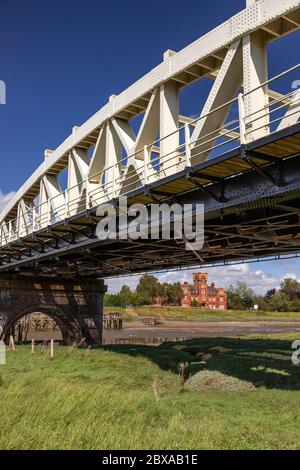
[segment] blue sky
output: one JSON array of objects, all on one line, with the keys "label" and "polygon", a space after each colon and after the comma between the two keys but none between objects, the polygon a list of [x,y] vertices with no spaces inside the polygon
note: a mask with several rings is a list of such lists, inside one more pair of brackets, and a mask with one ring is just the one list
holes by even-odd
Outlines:
[{"label": "blue sky", "polygon": [[[0,207],[9,198],[10,193],[18,189],[42,161],[45,148],[54,149],[69,135],[73,126],[79,125],[104,105],[110,95],[119,93],[161,61],[163,52],[168,49],[179,50],[245,7],[245,0],[202,2],[191,0],[187,4],[177,0],[153,0],[149,3],[134,0],[105,2],[93,0],[53,0],[49,2],[37,0],[1,0],[0,15],[0,80],[5,80],[7,87],[7,104],[0,107],[1,156],[2,160],[0,179]],[[241,268],[212,270],[211,274],[218,282],[226,284],[228,279],[237,280],[241,278],[256,288],[264,290],[272,284],[277,284],[284,275],[291,274],[300,278],[300,264],[297,259],[283,262],[264,263]],[[270,47],[270,71],[272,75],[300,61],[294,56],[299,48],[299,35],[296,34]],[[190,96],[187,100],[185,112],[192,112],[195,98]],[[110,289],[116,290],[125,280],[109,281]],[[172,281],[184,274],[172,273],[163,278]],[[137,281],[131,278],[127,282],[133,287]],[[295,52],[287,55],[286,50]],[[186,273],[188,279],[192,273]]]}]

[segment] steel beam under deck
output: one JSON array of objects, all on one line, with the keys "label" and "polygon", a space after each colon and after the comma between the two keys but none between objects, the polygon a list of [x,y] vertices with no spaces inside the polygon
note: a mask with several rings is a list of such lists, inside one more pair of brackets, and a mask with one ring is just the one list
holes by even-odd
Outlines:
[{"label": "steel beam under deck", "polygon": [[[177,268],[202,264],[203,266],[221,262],[248,261],[258,258],[300,253],[300,161],[297,154],[280,159],[264,154],[261,150],[300,132],[300,123],[249,145],[198,165],[191,171],[181,172],[133,192],[129,196],[130,204],[142,201],[177,201],[182,204],[200,203],[205,205],[205,244],[200,253],[185,250],[185,243],[174,240],[142,240],[134,242],[130,240],[116,240],[100,241],[96,238],[95,230],[98,220],[95,209],[72,217],[63,223],[59,223],[7,245],[0,250],[0,272],[16,272],[27,275],[67,276],[71,278],[86,277],[98,277],[130,274],[153,270]],[[247,162],[248,170],[225,178],[209,176],[209,170],[223,164],[237,163],[237,157],[242,165]],[[168,185],[185,180],[190,184],[188,190],[176,194],[165,192]],[[206,184],[194,184],[206,178]],[[261,162],[252,166],[251,161]]]}]

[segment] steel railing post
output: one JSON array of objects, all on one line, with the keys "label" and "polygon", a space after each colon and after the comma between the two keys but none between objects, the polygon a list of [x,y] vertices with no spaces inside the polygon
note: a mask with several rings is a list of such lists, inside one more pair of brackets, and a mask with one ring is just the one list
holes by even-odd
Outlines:
[{"label": "steel railing post", "polygon": [[245,117],[246,119],[245,112],[245,108],[244,97],[242,93],[241,92],[238,96],[238,105],[239,115],[240,135],[240,141],[241,145],[246,145],[247,141],[246,136],[246,126]]},{"label": "steel railing post", "polygon": [[116,190],[115,185],[115,181],[116,169],[116,165],[114,164],[113,163],[112,179],[113,177],[112,188],[112,199],[115,199]]},{"label": "steel railing post", "polygon": [[186,166],[187,168],[191,168],[191,142],[189,125],[187,122],[185,125],[185,140],[186,158]]},{"label": "steel railing post", "polygon": [[69,193],[67,188],[65,191],[65,219],[67,219],[69,214]]},{"label": "steel railing post", "polygon": [[47,226],[50,226],[51,220],[51,200],[49,199],[47,203]]},{"label": "steel railing post", "polygon": [[149,159],[149,154],[147,146],[145,144],[144,149],[144,186],[148,185],[149,183],[148,169]]}]

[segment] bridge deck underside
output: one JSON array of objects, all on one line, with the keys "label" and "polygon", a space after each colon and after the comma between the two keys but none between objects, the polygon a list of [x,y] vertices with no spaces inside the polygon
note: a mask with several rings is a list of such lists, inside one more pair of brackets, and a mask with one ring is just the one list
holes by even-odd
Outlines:
[{"label": "bridge deck underside", "polygon": [[200,252],[186,251],[185,242],[173,240],[115,240],[99,241],[95,235],[95,228],[100,218],[96,216],[96,210],[82,213],[7,245],[0,250],[0,272],[20,272],[25,275],[45,275],[75,277],[102,277],[197,265],[207,265],[293,254],[300,252],[300,158],[300,123],[246,146],[200,164],[189,170],[179,172],[147,187],[138,189],[128,195],[129,204],[161,202],[200,203],[205,204],[205,244]]}]

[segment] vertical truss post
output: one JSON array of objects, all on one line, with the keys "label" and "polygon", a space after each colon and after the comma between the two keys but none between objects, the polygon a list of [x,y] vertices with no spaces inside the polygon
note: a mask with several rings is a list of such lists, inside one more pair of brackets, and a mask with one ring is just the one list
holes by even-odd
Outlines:
[{"label": "vertical truss post", "polygon": [[243,38],[243,63],[244,85],[244,99],[245,109],[246,131],[246,140],[249,142],[264,137],[269,134],[269,106],[268,86],[263,84],[268,81],[267,43],[264,32],[257,31]]},{"label": "vertical truss post", "polygon": [[47,174],[41,179],[40,196],[40,210],[41,228],[46,227],[51,221],[51,214],[53,214],[54,220],[61,220],[65,206],[65,195],[60,186],[57,176]]},{"label": "vertical truss post", "polygon": [[20,237],[27,235],[29,228],[30,225],[29,208],[26,204],[24,199],[21,199],[18,204],[17,211],[17,218],[16,227],[19,238]]},{"label": "vertical truss post", "polygon": [[[105,160],[105,167],[106,165],[105,176],[104,191],[106,194],[106,198],[111,199],[109,195],[112,191],[113,181],[120,178],[121,172],[122,147],[122,143],[120,141],[112,123],[107,123],[106,132]],[[100,186],[102,183],[100,179]]]},{"label": "vertical truss post", "polygon": [[178,128],[179,126],[179,90],[178,86],[174,81],[161,85],[160,90],[160,139],[162,139],[160,145],[160,167],[166,176],[169,176],[177,171],[176,164],[179,163],[178,158],[179,136]]},{"label": "vertical truss post", "polygon": [[86,186],[84,182],[89,170],[90,160],[86,151],[78,148],[73,148],[69,154],[68,172],[67,195],[65,192],[65,207],[67,208],[66,213],[67,216],[71,216],[76,214],[85,210],[85,202],[84,198],[85,196]]},{"label": "vertical truss post", "polygon": [[48,214],[47,216],[48,198],[44,182],[44,180],[42,177],[40,184],[40,188],[39,207],[39,222],[40,228],[44,228],[47,224]]}]

